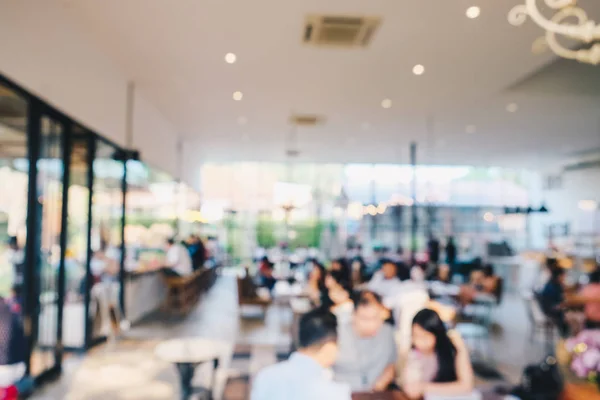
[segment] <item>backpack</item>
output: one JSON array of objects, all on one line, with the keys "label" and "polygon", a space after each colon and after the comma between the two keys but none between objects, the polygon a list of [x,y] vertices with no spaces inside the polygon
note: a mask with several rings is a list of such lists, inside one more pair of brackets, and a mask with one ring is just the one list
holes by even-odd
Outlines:
[{"label": "backpack", "polygon": [[564,384],[558,365],[553,357],[549,357],[539,364],[529,365],[524,370],[520,385],[512,391],[512,394],[523,400],[558,400],[563,390]]}]

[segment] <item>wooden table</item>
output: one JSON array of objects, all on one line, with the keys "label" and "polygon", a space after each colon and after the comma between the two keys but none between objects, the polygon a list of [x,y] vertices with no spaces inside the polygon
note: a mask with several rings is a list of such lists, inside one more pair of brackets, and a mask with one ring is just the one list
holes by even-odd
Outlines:
[{"label": "wooden table", "polygon": [[213,366],[213,379],[215,371],[219,368],[219,358],[229,350],[230,344],[223,341],[200,338],[184,338],[170,340],[160,343],[155,350],[155,355],[162,360],[171,363],[175,365],[179,374],[181,387],[181,400],[187,400],[194,393],[207,393],[212,400],[212,388],[193,388],[191,384],[195,369],[198,365],[208,362],[212,362]]},{"label": "wooden table", "polygon": [[597,386],[584,380],[578,378],[570,371],[570,356],[567,351],[564,340],[560,340],[556,347],[556,357],[564,379],[565,383],[564,391],[561,395],[561,400],[579,400],[583,399],[588,400],[600,400],[600,392]]},{"label": "wooden table", "polygon": [[393,391],[395,392],[367,393],[352,393],[352,400],[410,400],[408,396],[403,393],[399,391]]},{"label": "wooden table", "polygon": [[593,385],[584,383],[578,384],[569,383],[567,382],[564,390],[561,396],[561,400],[600,400],[600,393],[597,388]]}]

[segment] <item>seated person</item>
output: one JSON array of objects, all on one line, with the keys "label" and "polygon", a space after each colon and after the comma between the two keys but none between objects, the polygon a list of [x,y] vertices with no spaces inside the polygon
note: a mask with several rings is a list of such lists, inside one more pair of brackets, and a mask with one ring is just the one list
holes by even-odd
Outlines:
[{"label": "seated person", "polygon": [[266,256],[262,258],[259,267],[259,272],[260,282],[261,286],[266,287],[270,291],[272,291],[276,283],[276,280],[273,273],[274,265]]},{"label": "seated person", "polygon": [[330,301],[329,310],[338,318],[338,323],[342,321],[346,321],[351,318],[354,308],[354,303],[352,299],[352,290],[346,282],[337,280],[328,287],[328,297]]},{"label": "seated person", "polygon": [[312,260],[312,268],[309,273],[308,280],[307,284],[304,291],[313,304],[320,305],[322,298],[322,296],[325,291],[325,283],[326,271],[324,266],[316,260]]},{"label": "seated person", "polygon": [[492,265],[485,265],[482,270],[478,269],[474,270],[471,274],[471,279],[469,284],[462,287],[459,295],[461,304],[466,305],[474,302],[477,296],[483,294],[494,295],[495,297],[499,283],[499,278],[495,275],[494,270]]},{"label": "seated person", "polygon": [[190,235],[187,241],[188,250],[192,261],[192,266],[195,271],[203,267],[206,260],[206,250],[201,238],[197,235],[193,234],[194,235]]},{"label": "seated person", "polygon": [[451,283],[450,268],[448,264],[441,264],[435,268],[433,272],[428,278],[428,280],[433,281],[435,281],[443,283]]},{"label": "seated person", "polygon": [[25,373],[26,341],[23,327],[21,319],[16,313],[12,312],[10,306],[4,299],[0,299],[0,332],[3,332],[0,336],[0,388],[5,388],[13,385],[23,377]]},{"label": "seated person", "polygon": [[569,334],[569,328],[565,318],[565,314],[561,307],[564,300],[564,290],[566,274],[564,269],[557,267],[551,271],[551,277],[542,290],[538,295],[538,300],[543,311],[557,326],[562,336],[565,337]]},{"label": "seated person", "polygon": [[397,275],[397,276],[401,281],[405,281],[411,279],[411,269],[408,265],[401,261],[400,261],[396,263]]},{"label": "seated person", "polygon": [[374,391],[378,392],[387,390],[394,381],[395,377],[395,366],[397,358],[397,352],[392,325],[384,322],[390,315],[389,310],[385,309],[381,303],[381,299],[374,292],[364,291],[356,295],[353,317],[345,321],[341,320],[338,327],[338,344],[340,349],[338,357],[333,368],[335,381],[348,383],[354,392]]},{"label": "seated person", "polygon": [[250,400],[278,400],[282,399],[291,400],[351,400],[351,392],[349,386],[341,383],[334,382],[326,377],[327,371],[334,363],[338,354],[337,333],[337,321],[333,314],[322,309],[317,309],[304,314],[301,318],[299,324],[299,350],[293,353],[288,360],[268,367],[259,372],[253,382]]},{"label": "seated person", "polygon": [[189,252],[181,243],[176,243],[174,239],[171,238],[166,241],[166,250],[165,265],[163,269],[164,274],[173,277],[184,277],[193,273],[192,262]]},{"label": "seated person", "polygon": [[474,376],[468,350],[460,337],[455,333],[448,332],[443,322],[435,311],[428,309],[423,309],[414,318],[412,326],[412,339],[413,349],[408,358],[403,376],[403,389],[408,396],[415,399],[419,399],[423,396],[429,395],[452,396],[467,395],[471,394],[474,388]]},{"label": "seated person", "polygon": [[353,259],[351,264],[351,268],[352,280],[353,288],[367,281],[368,280],[367,273],[367,265],[362,257],[358,256]]},{"label": "seated person", "polygon": [[397,264],[390,260],[384,260],[380,271],[376,272],[371,280],[367,285],[368,289],[376,293],[385,298],[388,297],[393,297],[401,291],[402,283],[397,275]]},{"label": "seated person", "polygon": [[584,309],[585,323],[585,329],[600,329],[600,268],[598,268],[589,275],[589,283],[582,288],[576,296],[568,296],[566,303],[570,305],[583,305]]},{"label": "seated person", "polygon": [[352,285],[352,273],[349,265],[345,258],[339,258],[331,262],[331,270],[337,273],[340,281],[347,285]]}]

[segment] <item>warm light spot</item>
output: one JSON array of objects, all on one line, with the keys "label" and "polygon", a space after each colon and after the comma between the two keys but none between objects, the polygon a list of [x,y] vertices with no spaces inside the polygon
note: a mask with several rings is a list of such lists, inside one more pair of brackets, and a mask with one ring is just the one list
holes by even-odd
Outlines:
[{"label": "warm light spot", "polygon": [[598,204],[596,201],[592,200],[580,200],[578,203],[578,208],[583,211],[593,211],[597,209],[598,208]]},{"label": "warm light spot", "polygon": [[474,19],[480,16],[480,12],[481,12],[480,8],[476,6],[471,6],[473,7],[469,7],[466,12],[466,16],[471,19]]},{"label": "warm light spot", "polygon": [[486,212],[483,216],[483,219],[487,222],[493,222],[495,218],[494,214],[490,212]]},{"label": "warm light spot", "polygon": [[413,67],[413,73],[418,76],[423,74],[425,72],[425,68],[423,65],[419,64],[418,64]]},{"label": "warm light spot", "polygon": [[237,58],[237,56],[233,53],[227,53],[225,56],[225,60],[228,64],[232,64],[236,62]]}]

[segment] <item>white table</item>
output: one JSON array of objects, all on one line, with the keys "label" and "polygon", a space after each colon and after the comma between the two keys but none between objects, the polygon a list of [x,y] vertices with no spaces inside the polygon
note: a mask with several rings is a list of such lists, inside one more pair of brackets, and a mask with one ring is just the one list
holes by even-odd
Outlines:
[{"label": "white table", "polygon": [[194,392],[208,392],[209,398],[212,398],[212,384],[210,389],[202,388],[192,388],[191,382],[194,375],[195,368],[202,363],[213,362],[213,372],[217,370],[219,366],[219,358],[229,350],[231,345],[225,341],[202,338],[182,338],[169,340],[161,343],[155,348],[155,355],[161,360],[172,363],[176,366],[180,377],[181,389],[181,400],[187,400]]},{"label": "white table", "polygon": [[427,281],[426,283],[430,291],[433,295],[441,297],[444,296],[457,296],[460,292],[460,286],[436,281]]}]

